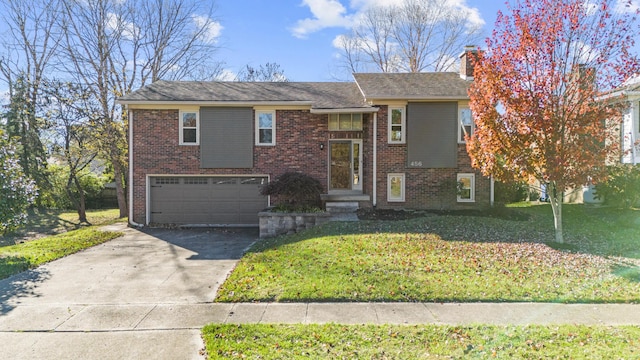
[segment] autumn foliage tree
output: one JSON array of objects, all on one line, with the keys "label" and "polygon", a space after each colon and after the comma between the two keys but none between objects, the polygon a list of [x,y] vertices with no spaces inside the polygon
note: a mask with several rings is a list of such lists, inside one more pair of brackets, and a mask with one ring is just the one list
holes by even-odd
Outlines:
[{"label": "autumn foliage tree", "polygon": [[473,136],[468,139],[467,146],[474,167],[499,180],[537,180],[546,185],[554,215],[556,242],[563,242],[562,223],[562,202],[564,193],[570,189],[580,188],[590,178],[597,181],[603,177],[607,158],[616,154],[615,129],[619,125],[613,119],[620,119],[621,103],[606,99],[606,93],[620,86],[627,78],[639,71],[638,57],[630,53],[638,32],[637,13],[629,3],[624,6],[616,0],[521,0],[507,6],[509,14],[499,13],[492,36],[487,39],[487,50],[479,52],[475,64],[474,81],[469,90],[470,104],[476,126]]}]

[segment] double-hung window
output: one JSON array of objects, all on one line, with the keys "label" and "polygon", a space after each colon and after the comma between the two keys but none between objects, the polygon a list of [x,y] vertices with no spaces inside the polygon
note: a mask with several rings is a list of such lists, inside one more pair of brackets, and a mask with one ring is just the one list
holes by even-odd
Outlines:
[{"label": "double-hung window", "polygon": [[199,145],[199,111],[180,111],[179,114],[180,121],[179,124],[179,145]]},{"label": "double-hung window", "polygon": [[265,111],[255,110],[255,120],[256,132],[255,141],[256,145],[275,145],[276,139],[276,115],[275,111]]},{"label": "double-hung window", "polygon": [[474,126],[472,115],[471,111],[469,107],[460,107],[458,114],[459,121],[458,132],[458,143],[466,143],[465,135],[471,136],[473,134]]},{"label": "double-hung window", "polygon": [[461,173],[457,175],[457,202],[475,202],[475,174],[471,173]]},{"label": "double-hung window", "polygon": [[391,144],[404,144],[406,141],[406,114],[405,107],[389,107],[388,128],[388,142]]}]

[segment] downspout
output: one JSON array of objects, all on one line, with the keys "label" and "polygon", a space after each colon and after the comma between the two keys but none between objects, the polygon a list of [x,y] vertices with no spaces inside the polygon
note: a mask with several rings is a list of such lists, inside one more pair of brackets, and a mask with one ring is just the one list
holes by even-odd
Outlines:
[{"label": "downspout", "polygon": [[494,175],[491,175],[490,180],[490,206],[493,207],[494,207],[495,188],[495,180],[493,176]]},{"label": "downspout", "polygon": [[373,115],[373,178],[372,176],[373,183],[372,198],[373,196],[372,202],[372,206],[375,208],[377,204],[377,112],[374,112]]},{"label": "downspout", "polygon": [[632,131],[630,133],[631,153],[632,159],[632,164],[634,167],[637,163],[636,158],[637,160],[637,149],[636,149],[638,145],[635,143],[634,130],[633,128]]},{"label": "downspout", "polygon": [[133,221],[133,187],[134,189],[133,182],[133,124],[133,113],[129,111],[128,107],[127,105],[126,110],[128,115],[129,127],[129,147],[128,151],[129,161],[129,180],[128,184],[129,188],[129,213],[128,220],[130,225],[137,227],[143,227],[143,225]]}]

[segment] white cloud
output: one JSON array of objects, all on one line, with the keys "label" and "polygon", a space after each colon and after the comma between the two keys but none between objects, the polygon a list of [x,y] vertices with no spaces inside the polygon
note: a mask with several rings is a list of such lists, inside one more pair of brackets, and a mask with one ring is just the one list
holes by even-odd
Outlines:
[{"label": "white cloud", "polygon": [[618,0],[616,5],[616,9],[618,12],[625,13],[623,12],[630,13],[634,13],[640,10],[640,0],[631,0],[630,4],[629,5],[628,0]]},{"label": "white cloud", "polygon": [[215,77],[217,81],[235,81],[237,78],[237,74],[231,70],[227,69],[223,69],[219,75]]},{"label": "white cloud", "polygon": [[348,27],[352,24],[351,16],[347,14],[347,9],[337,0],[303,0],[302,6],[308,6],[314,18],[306,18],[298,21],[295,27],[292,29],[293,35],[299,38],[304,38],[309,34],[323,29],[329,27]]},{"label": "white cloud", "polygon": [[215,21],[208,17],[194,14],[192,18],[195,24],[199,29],[204,27],[204,30],[202,34],[202,41],[209,43],[215,43],[221,34],[223,27],[219,22]]},{"label": "white cloud", "polygon": [[107,13],[107,27],[112,31],[122,31],[122,35],[127,39],[131,39],[135,37],[135,34],[139,32],[139,29],[134,23],[125,21],[120,18],[114,13]]},{"label": "white cloud", "polygon": [[445,2],[447,6],[452,10],[449,11],[458,11],[468,19],[469,25],[476,26],[484,26],[485,22],[478,8],[470,7],[466,4],[466,0],[446,0]]},{"label": "white cloud", "polygon": [[[374,7],[393,6],[399,6],[407,0],[350,0],[349,5],[350,13],[339,0],[303,0],[302,6],[308,6],[314,18],[306,18],[298,21],[295,27],[292,28],[293,35],[299,38],[304,38],[310,34],[330,27],[338,27],[351,28],[356,27],[364,12]],[[454,12],[458,14],[463,14],[468,20],[470,26],[484,26],[485,22],[478,9],[467,5],[466,0],[435,0],[434,3],[444,2],[444,4],[449,10],[443,13],[449,13]],[[427,4],[433,1],[426,1]]]}]

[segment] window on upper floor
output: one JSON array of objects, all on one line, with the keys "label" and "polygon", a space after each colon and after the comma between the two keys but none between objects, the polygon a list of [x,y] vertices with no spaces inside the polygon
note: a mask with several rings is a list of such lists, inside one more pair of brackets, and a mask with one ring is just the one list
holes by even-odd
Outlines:
[{"label": "window on upper floor", "polygon": [[328,125],[330,131],[361,131],[363,128],[363,115],[360,113],[343,113],[341,114],[329,114],[329,127]]},{"label": "window on upper floor", "polygon": [[179,116],[180,120],[179,127],[180,134],[179,135],[179,145],[199,145],[199,111],[180,111]]},{"label": "window on upper floor", "polygon": [[465,135],[472,136],[474,129],[474,125],[472,117],[472,113],[469,107],[460,107],[458,113],[459,126],[458,127],[458,143],[466,143]]},{"label": "window on upper floor", "polygon": [[471,173],[461,173],[457,175],[457,194],[458,192],[457,199],[458,202],[475,202],[475,174]]},{"label": "window on upper floor", "polygon": [[388,130],[388,142],[392,144],[396,143],[399,144],[404,144],[406,141],[406,114],[405,107],[389,107]]},{"label": "window on upper floor", "polygon": [[276,120],[276,116],[275,111],[255,111],[256,134],[255,145],[275,145]]}]

